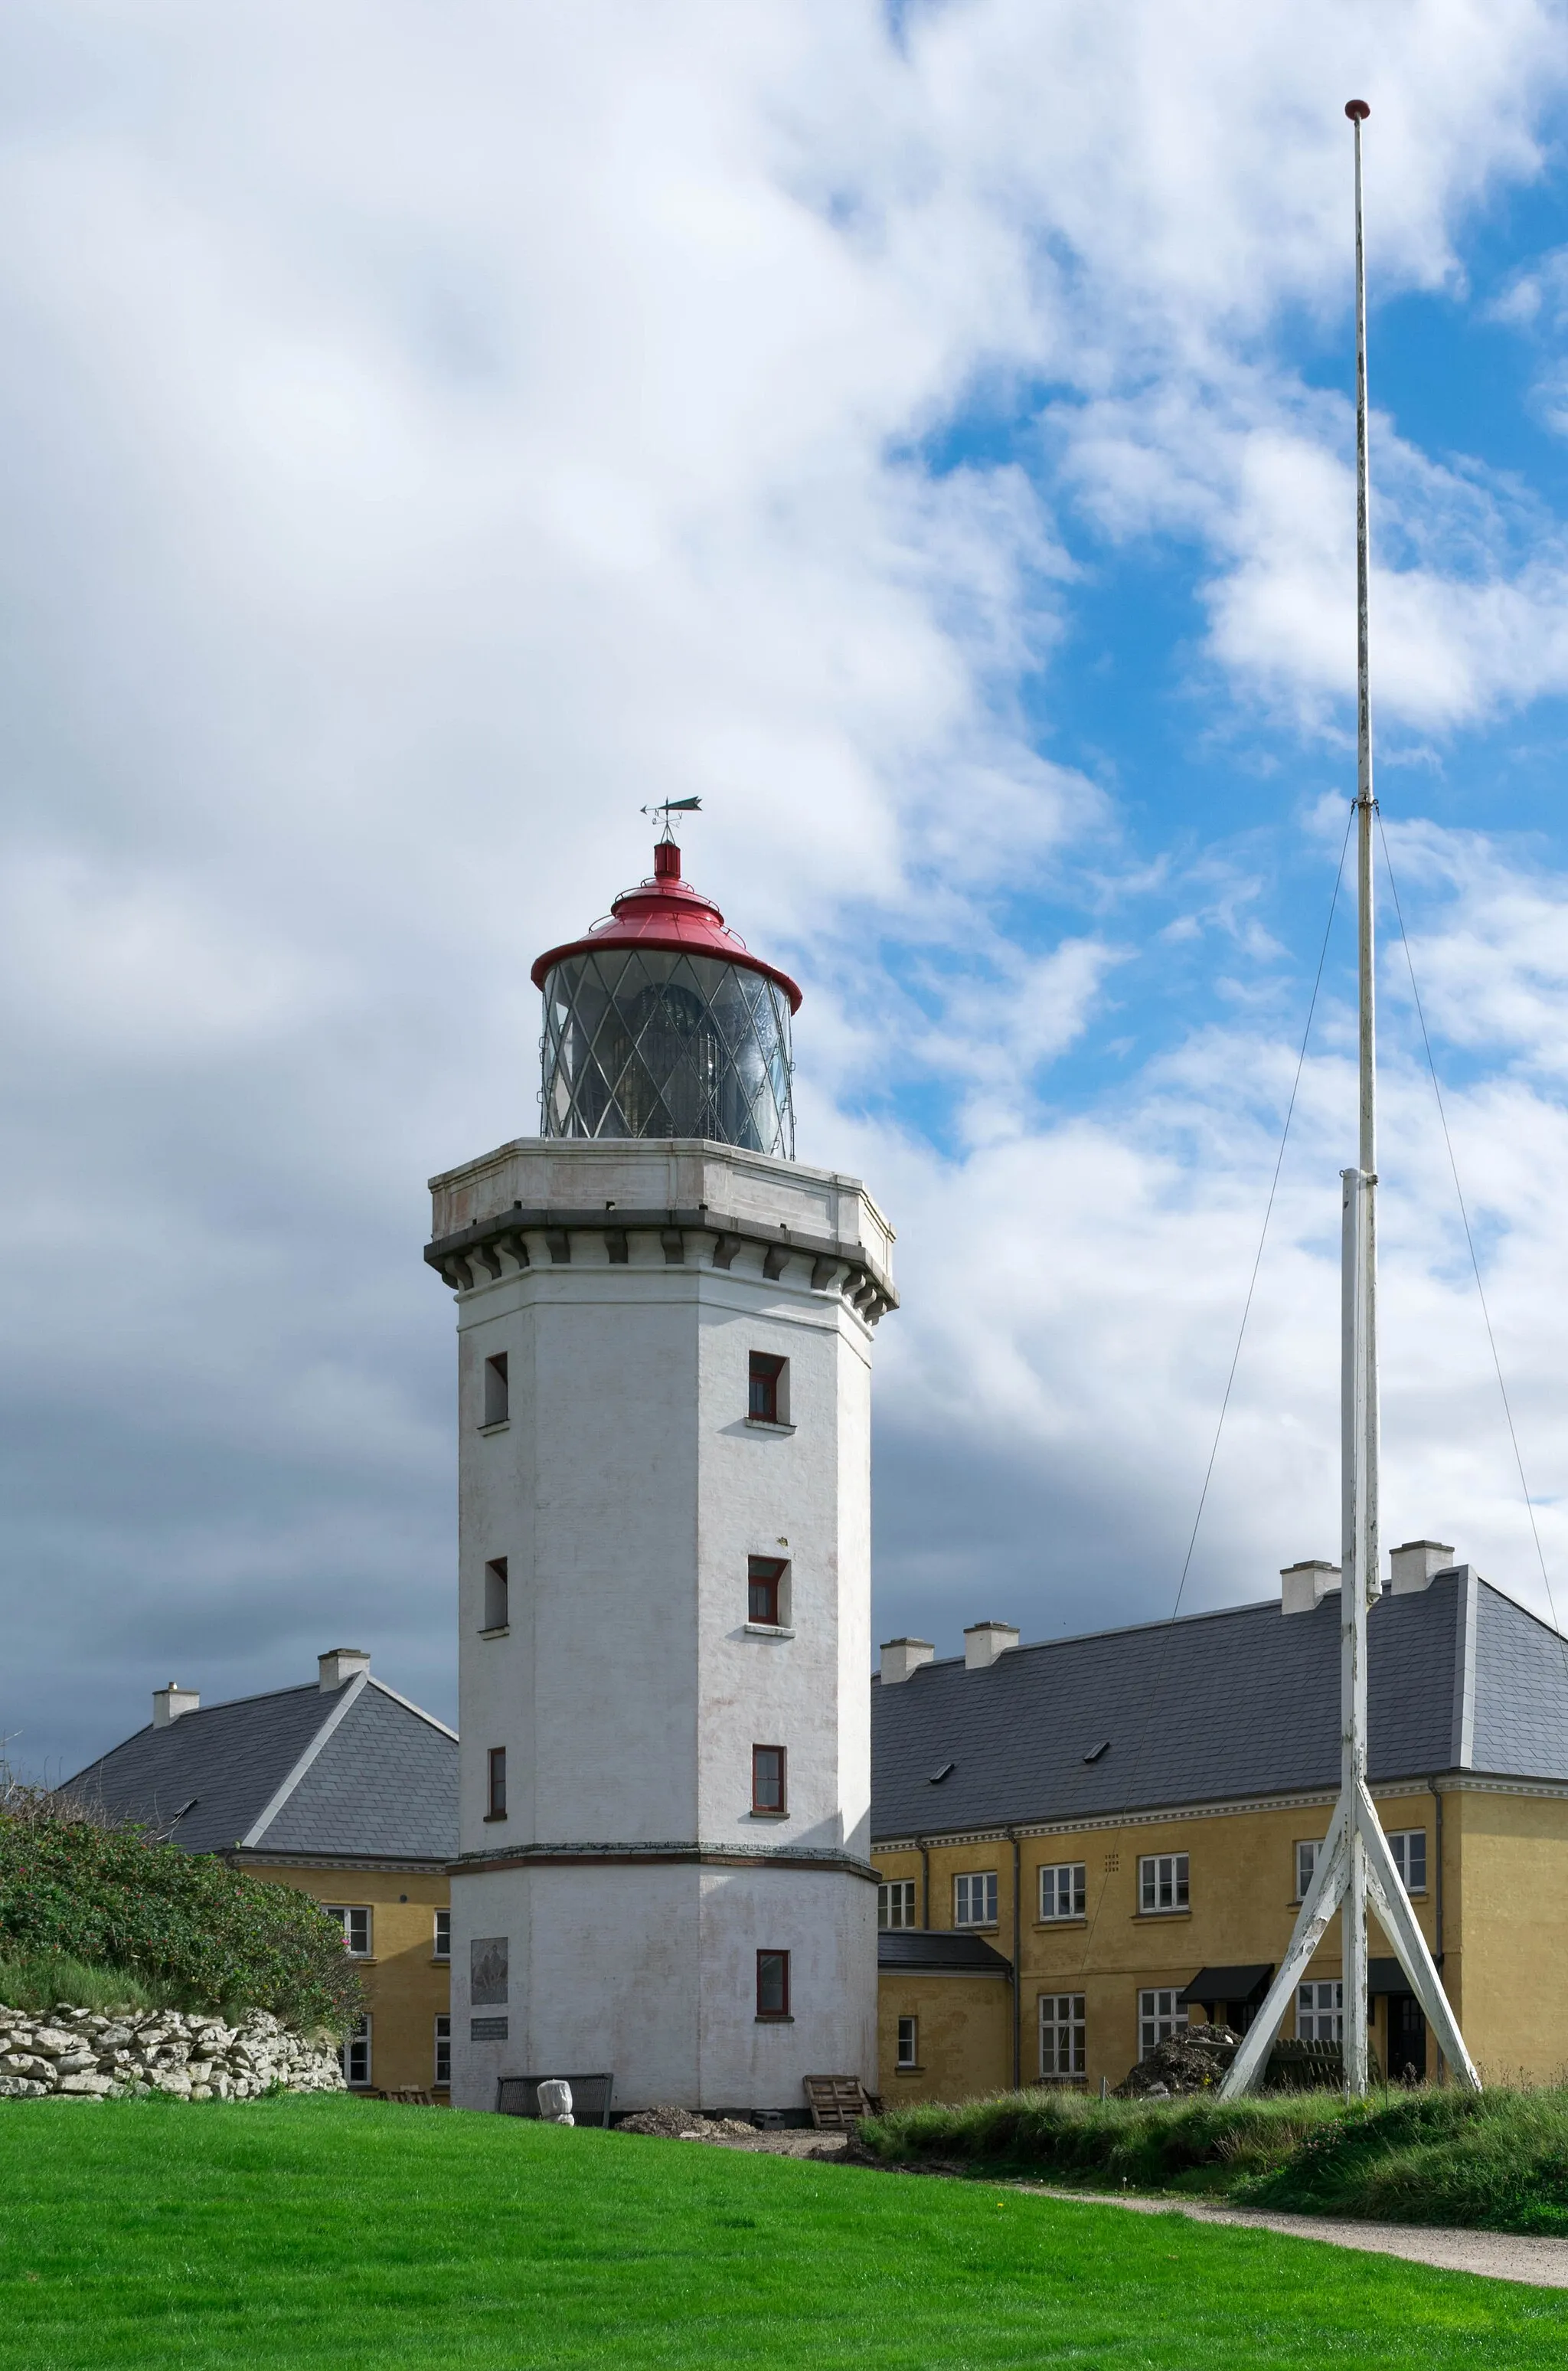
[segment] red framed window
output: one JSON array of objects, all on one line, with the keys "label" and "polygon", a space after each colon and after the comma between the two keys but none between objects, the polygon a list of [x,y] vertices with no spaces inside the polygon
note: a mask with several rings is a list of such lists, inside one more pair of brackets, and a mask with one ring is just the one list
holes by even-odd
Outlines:
[{"label": "red framed window", "polygon": [[748,1420],[771,1424],[782,1423],[780,1383],[787,1363],[782,1358],[753,1351],[749,1357]]},{"label": "red framed window", "polygon": [[758,1950],[756,1954],[756,2017],[758,2020],[785,2019],[790,2016],[790,1952],[780,1950]]},{"label": "red framed window", "polygon": [[776,1627],[781,1625],[781,1586],[787,1567],[783,1560],[752,1556],[748,1560],[748,1621]]},{"label": "red framed window", "polygon": [[784,1815],[787,1810],[786,1783],[787,1777],[787,1750],[780,1746],[753,1744],[752,1758],[753,1812],[767,1815]]},{"label": "red framed window", "polygon": [[488,1798],[487,1818],[502,1819],[506,1817],[506,1751],[503,1747],[489,1750],[487,1761]]}]

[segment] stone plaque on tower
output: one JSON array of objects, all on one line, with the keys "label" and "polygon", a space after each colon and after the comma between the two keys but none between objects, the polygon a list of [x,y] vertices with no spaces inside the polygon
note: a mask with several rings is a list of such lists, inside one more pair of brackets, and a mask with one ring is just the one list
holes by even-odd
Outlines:
[{"label": "stone plaque on tower", "polygon": [[453,1875],[452,2099],[457,2107],[493,2109],[502,2077],[565,2077],[613,2069],[617,2111],[670,2102],[709,2111],[801,2111],[805,2075],[847,2074],[876,2088],[876,1891],[870,1862],[870,1394],[872,1329],[894,1301],[890,1228],[859,1180],[794,1162],[790,1028],[801,994],[786,975],[754,955],[687,883],[667,824],[651,878],[617,899],[611,919],[535,965],[544,1000],[542,1129],[434,1179],[431,1263],[456,1293],[459,1363],[460,1856]]}]

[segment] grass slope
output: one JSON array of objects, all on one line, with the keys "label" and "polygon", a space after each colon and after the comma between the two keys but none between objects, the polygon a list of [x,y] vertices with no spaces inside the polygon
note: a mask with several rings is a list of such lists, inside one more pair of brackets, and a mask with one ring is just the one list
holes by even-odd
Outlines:
[{"label": "grass slope", "polygon": [[1062,2182],[1195,2192],[1248,2204],[1418,2223],[1449,2224],[1542,2235],[1568,2235],[1568,2089],[1525,2091],[1496,2088],[1478,2095],[1451,2089],[1391,2090],[1351,2105],[1336,2095],[1305,2094],[1224,2102],[1212,2093],[1164,2103],[1089,2098],[1043,2089],[999,2096],[952,2108],[912,2106],[861,2127],[864,2143],[890,2163],[935,2158],[983,2170],[1029,2173]]},{"label": "grass slope", "polygon": [[0,2108],[0,2365],[29,2371],[102,2371],[131,2365],[447,2371],[447,2366],[750,2365],[892,2371],[1071,2364],[1077,2371],[1228,2371],[1353,2362],[1360,2371],[1558,2368],[1568,2347],[1568,2298],[1273,2237],[1056,2202],[974,2183],[940,2182],[505,2120],[330,2099],[278,2099],[241,2107],[22,2102]]}]

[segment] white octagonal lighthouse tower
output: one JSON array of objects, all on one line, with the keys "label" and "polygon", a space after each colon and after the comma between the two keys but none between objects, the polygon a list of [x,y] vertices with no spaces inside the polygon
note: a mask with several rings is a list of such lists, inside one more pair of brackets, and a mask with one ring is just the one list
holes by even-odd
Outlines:
[{"label": "white octagonal lighthouse tower", "polygon": [[876,2088],[876,1895],[870,1862],[870,1377],[872,1328],[892,1304],[891,1230],[859,1181],[794,1162],[789,1026],[801,992],[724,927],[719,909],[686,885],[667,826],[651,878],[617,899],[611,919],[534,966],[545,999],[543,1130],[434,1179],[431,1263],[456,1291],[459,1348],[461,1855],[453,1873],[452,2101],[475,2110],[500,2105],[502,2080],[612,2073],[617,2110],[667,2101],[713,2111],[801,2111],[805,2075],[849,2074]]}]

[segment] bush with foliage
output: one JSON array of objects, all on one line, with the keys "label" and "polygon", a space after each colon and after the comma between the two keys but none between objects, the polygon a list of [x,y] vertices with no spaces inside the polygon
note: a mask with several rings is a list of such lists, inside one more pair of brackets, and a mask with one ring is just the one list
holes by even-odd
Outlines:
[{"label": "bush with foliage", "polygon": [[1352,2216],[1568,2235],[1568,2088],[1490,2086],[1482,2093],[1425,2087],[1374,2091],[1361,2101],[1315,2091],[1222,2101],[1213,2093],[1166,2101],[1096,2098],[1043,2088],[992,2097],[957,2106],[911,2105],[859,2124],[859,2145],[887,2164],[938,2161],[981,2174],[1029,2174],[1069,2185],[1207,2193],[1251,2205]]},{"label": "bush with foliage", "polygon": [[113,1825],[61,1798],[12,1786],[0,1803],[0,1960],[33,1964],[53,1956],[139,1979],[151,1998],[195,2009],[264,2008],[298,2029],[346,2030],[363,2005],[359,1975],[345,1953],[340,1927],[306,1894],[236,1871],[216,1857],[189,1854],[133,1825]]}]

